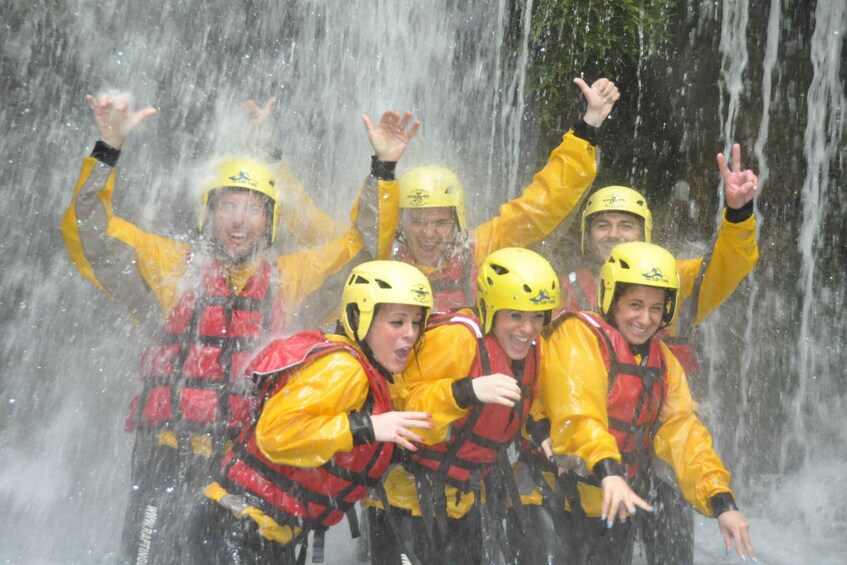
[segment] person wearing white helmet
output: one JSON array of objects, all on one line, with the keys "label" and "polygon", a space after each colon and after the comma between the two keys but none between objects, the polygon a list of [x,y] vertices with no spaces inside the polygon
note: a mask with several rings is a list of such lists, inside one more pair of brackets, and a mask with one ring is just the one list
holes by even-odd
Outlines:
[{"label": "person wearing white helmet", "polygon": [[[149,233],[114,214],[111,203],[115,182],[115,166],[125,141],[140,123],[157,113],[152,107],[134,111],[124,99],[87,97],[101,136],[91,156],[86,158],[69,207],[62,221],[62,232],[70,257],[81,274],[110,297],[127,305],[132,315],[155,327],[156,339],[145,350],[140,365],[141,393],[133,400],[127,430],[135,432],[130,499],[123,536],[123,560],[134,561],[143,557],[148,563],[169,563],[178,560],[182,507],[207,480],[231,439],[249,415],[251,385],[242,373],[250,357],[267,337],[313,323],[303,321],[312,312],[303,312],[303,301],[323,285],[342,285],[348,265],[368,259],[358,225],[350,225],[342,236],[314,249],[277,257],[270,252],[282,216],[277,178],[268,165],[254,158],[239,156],[217,161],[198,182],[202,187],[197,237],[186,243]],[[375,210],[378,201],[376,194],[364,190],[356,209]],[[323,320],[323,313],[313,315],[315,323]]]},{"label": "person wearing white helmet", "polygon": [[[436,311],[471,306],[476,302],[474,283],[478,267],[491,252],[504,247],[526,247],[548,236],[576,207],[596,176],[595,149],[597,130],[608,116],[620,95],[613,82],[603,77],[589,86],[580,78],[574,80],[589,105],[583,119],[564,135],[562,143],[553,150],[545,167],[537,173],[519,197],[501,206],[498,216],[473,229],[466,223],[466,192],[457,174],[448,168],[438,165],[429,165],[412,168],[394,181],[394,168],[402,151],[395,151],[392,142],[376,144],[370,136],[374,124],[365,119],[374,150],[374,164],[381,172],[380,178],[392,184],[384,191],[396,197],[379,212],[391,212],[380,217],[380,237],[395,240],[390,257],[415,265],[427,274],[433,286]],[[375,254],[384,252],[384,247],[378,251],[372,250]],[[397,146],[405,141],[399,137]]]}]

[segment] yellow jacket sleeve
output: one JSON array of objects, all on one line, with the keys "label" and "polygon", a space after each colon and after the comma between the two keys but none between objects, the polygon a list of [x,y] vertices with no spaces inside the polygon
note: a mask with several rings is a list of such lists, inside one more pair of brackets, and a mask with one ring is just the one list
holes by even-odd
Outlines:
[{"label": "yellow jacket sleeve", "polygon": [[270,460],[278,464],[302,467],[315,467],[325,464],[337,453],[352,451],[353,440],[349,425],[348,414],[363,407],[369,391],[369,383],[366,373],[357,360],[348,353],[342,351],[325,355],[291,375],[289,381],[283,389],[267,401],[256,427],[257,445]]},{"label": "yellow jacket sleeve", "polygon": [[287,236],[293,239],[299,247],[311,248],[335,239],[343,235],[346,230],[344,224],[320,209],[314,202],[299,180],[285,163],[280,161],[275,167],[280,197],[280,222],[287,232]]},{"label": "yellow jacket sleeve", "polygon": [[177,285],[185,269],[188,251],[187,245],[145,232],[132,224],[116,216],[112,209],[112,197],[115,181],[115,169],[90,157],[84,159],[82,169],[69,207],[62,220],[61,231],[70,257],[81,274],[110,297],[125,304],[135,316],[149,308],[151,290],[163,314],[168,314],[177,301]]},{"label": "yellow jacket sleeve", "polygon": [[471,234],[476,245],[476,261],[479,265],[489,253],[504,247],[525,247],[546,237],[577,207],[582,197],[593,181],[596,175],[595,149],[590,143],[577,137],[570,131],[563,136],[563,141],[552,153],[545,167],[535,175],[531,183],[524,190],[522,195],[500,207],[498,216],[476,228]]},{"label": "yellow jacket sleeve", "polygon": [[[728,222],[725,210],[710,261],[705,271],[699,294],[696,313],[693,319],[693,326],[698,325],[721,305],[736,289],[741,282],[754,268],[759,258],[759,251],[755,236],[755,216],[737,223]],[[691,298],[699,271],[704,258],[700,258],[677,261],[677,267],[680,277],[680,307]],[[672,327],[671,334],[676,335],[676,328]]]},{"label": "yellow jacket sleeve", "polygon": [[711,515],[712,511],[709,501],[712,496],[724,492],[732,494],[730,487],[730,475],[712,446],[712,437],[695,413],[696,404],[692,398],[683,369],[666,345],[662,344],[668,364],[668,389],[664,406],[660,415],[661,425],[654,440],[654,450],[657,457],[670,465],[675,471],[681,492],[688,501],[704,514]]},{"label": "yellow jacket sleeve", "polygon": [[432,416],[433,428],[417,430],[429,446],[446,441],[452,423],[464,417],[469,409],[457,406],[452,389],[452,384],[459,379],[468,377],[478,351],[477,338],[471,329],[461,323],[440,326],[427,331],[417,352],[412,356],[402,377],[409,392],[404,405],[404,410],[429,412]]},{"label": "yellow jacket sleeve", "polygon": [[607,400],[608,378],[597,338],[587,326],[576,318],[569,318],[562,323],[548,339],[542,363],[540,386],[545,410],[550,420],[553,455],[576,456],[586,464],[582,472],[591,471],[598,462],[607,458],[621,462],[621,456],[615,438],[608,432]]}]

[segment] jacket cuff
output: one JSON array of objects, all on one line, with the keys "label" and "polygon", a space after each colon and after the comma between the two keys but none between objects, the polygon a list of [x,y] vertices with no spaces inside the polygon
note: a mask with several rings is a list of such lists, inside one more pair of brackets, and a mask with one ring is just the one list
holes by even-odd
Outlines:
[{"label": "jacket cuff", "polygon": [[723,492],[715,495],[710,498],[710,503],[713,511],[713,515],[716,519],[721,514],[728,511],[737,511],[738,509],[734,499],[733,495],[727,492]]},{"label": "jacket cuff", "polygon": [[583,120],[579,120],[573,127],[573,133],[578,137],[588,142],[593,146],[598,146],[600,128],[591,126]]},{"label": "jacket cuff", "polygon": [[625,475],[623,466],[616,461],[610,458],[606,458],[596,463],[593,469],[593,473],[600,481],[609,476],[619,476],[624,477]]},{"label": "jacket cuff", "polygon": [[525,426],[527,431],[535,444],[540,446],[542,442],[550,438],[550,432],[551,428],[549,419],[545,418],[539,420],[535,420],[531,416],[527,418]]},{"label": "jacket cuff", "polygon": [[725,209],[725,216],[727,221],[731,223],[741,223],[753,215],[753,202],[752,200],[740,208],[736,209],[730,208],[727,206]]},{"label": "jacket cuff", "polygon": [[376,440],[371,419],[369,415],[365,412],[353,412],[348,415],[349,424],[354,446],[372,443]]},{"label": "jacket cuff", "polygon": [[384,180],[391,181],[395,179],[395,174],[396,162],[378,160],[377,156],[374,154],[371,158],[371,173],[369,175],[379,180]]},{"label": "jacket cuff", "polygon": [[452,391],[456,404],[461,408],[468,408],[478,400],[474,392],[471,378],[467,377],[454,381],[452,384]]},{"label": "jacket cuff", "polygon": [[92,151],[91,156],[107,165],[114,168],[121,153],[121,150],[115,148],[100,140],[98,140],[95,145]]}]

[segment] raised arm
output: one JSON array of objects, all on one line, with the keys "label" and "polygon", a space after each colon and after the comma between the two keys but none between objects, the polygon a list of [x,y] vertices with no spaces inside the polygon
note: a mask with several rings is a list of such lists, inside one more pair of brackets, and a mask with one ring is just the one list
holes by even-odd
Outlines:
[{"label": "raised arm", "polygon": [[[147,233],[113,213],[111,200],[115,182],[114,166],[120,154],[120,149],[128,137],[143,120],[157,113],[150,107],[134,112],[126,98],[86,96],[101,138],[95,146],[91,157],[85,158],[69,207],[62,220],[61,230],[70,257],[81,274],[110,297],[123,303],[136,318],[143,318],[156,303],[166,313],[175,303],[175,288],[170,276],[184,267],[187,249],[185,245]],[[149,293],[152,288],[155,298]]]},{"label": "raised arm", "polygon": [[[726,205],[713,249],[704,257],[677,262],[681,283],[680,295],[684,305],[678,320],[683,327],[673,328],[675,334],[685,333],[687,324],[698,325],[732,295],[740,283],[754,269],[759,257],[759,251],[755,236],[756,222],[753,213],[753,200],[758,190],[758,178],[751,169],[742,170],[741,147],[736,143],[732,149],[732,167],[728,166],[725,156],[720,152],[717,156],[717,165],[723,180]],[[690,298],[695,301],[687,304]]]},{"label": "raised arm", "polygon": [[546,166],[534,176],[532,182],[524,190],[521,196],[501,206],[498,216],[475,229],[472,234],[477,243],[476,258],[479,263],[494,250],[509,246],[524,247],[545,238],[576,209],[583,196],[594,180],[596,173],[595,142],[596,130],[608,116],[620,95],[614,83],[604,78],[597,80],[590,87],[580,78],[573,80],[579,88],[588,105],[584,118],[576,124],[575,128],[564,135],[562,143],[552,152]]}]

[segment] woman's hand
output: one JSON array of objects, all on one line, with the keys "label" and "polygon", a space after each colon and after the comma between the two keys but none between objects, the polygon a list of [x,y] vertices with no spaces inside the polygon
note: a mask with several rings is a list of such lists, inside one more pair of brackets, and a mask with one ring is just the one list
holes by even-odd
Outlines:
[{"label": "woman's hand", "polygon": [[513,407],[521,398],[521,390],[516,380],[512,377],[499,373],[480,377],[471,380],[475,396],[481,402],[489,404],[498,404],[509,407]]},{"label": "woman's hand", "polygon": [[730,510],[720,514],[717,519],[720,530],[725,542],[727,555],[731,552],[732,548],[733,542],[740,557],[744,558],[748,557],[755,562],[755,558],[749,534],[749,522],[741,512],[736,510]]},{"label": "woman's hand", "polygon": [[376,415],[371,415],[371,420],[375,440],[381,442],[392,442],[412,451],[418,450],[411,442],[423,443],[423,438],[410,430],[417,428],[431,428],[435,425],[431,421],[431,414],[423,412],[405,412],[394,411]]},{"label": "woman's hand", "polygon": [[653,507],[648,504],[631,489],[623,477],[616,475],[609,475],[602,479],[601,484],[603,492],[602,515],[601,519],[606,520],[607,527],[611,528],[617,515],[621,523],[625,522],[627,514],[634,514],[637,506],[649,512],[653,512]]}]

